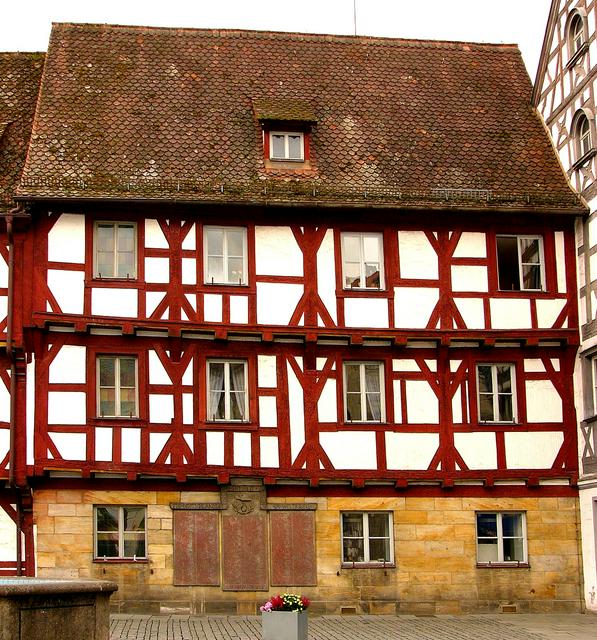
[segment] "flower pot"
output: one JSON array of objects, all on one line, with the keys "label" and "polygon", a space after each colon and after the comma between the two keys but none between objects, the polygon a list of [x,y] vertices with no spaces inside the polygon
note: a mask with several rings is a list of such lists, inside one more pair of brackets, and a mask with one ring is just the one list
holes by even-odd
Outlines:
[{"label": "flower pot", "polygon": [[308,615],[307,611],[296,612],[282,611],[262,612],[262,640],[307,640],[308,624]]}]

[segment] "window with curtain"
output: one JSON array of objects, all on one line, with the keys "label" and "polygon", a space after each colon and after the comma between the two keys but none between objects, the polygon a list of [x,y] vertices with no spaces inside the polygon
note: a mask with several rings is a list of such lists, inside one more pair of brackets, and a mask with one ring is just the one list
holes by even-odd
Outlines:
[{"label": "window with curtain", "polygon": [[237,360],[209,360],[207,364],[208,394],[208,421],[234,421],[243,422],[248,420],[247,365],[247,361]]},{"label": "window with curtain", "polygon": [[385,408],[383,388],[383,365],[379,362],[344,362],[344,389],[345,421],[350,422],[381,422],[385,420]]}]

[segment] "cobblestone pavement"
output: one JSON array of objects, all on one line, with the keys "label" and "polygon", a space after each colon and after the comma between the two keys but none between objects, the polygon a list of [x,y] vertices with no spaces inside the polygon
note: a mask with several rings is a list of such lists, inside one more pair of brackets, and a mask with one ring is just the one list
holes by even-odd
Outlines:
[{"label": "cobblestone pavement", "polygon": [[[591,614],[534,615],[515,614],[509,615],[433,616],[426,617],[408,616],[332,616],[312,617],[309,621],[309,640],[552,640],[595,640],[597,636],[597,615]],[[259,616],[187,616],[181,615],[159,616],[115,614],[111,617],[110,640],[261,640],[261,621]]]}]

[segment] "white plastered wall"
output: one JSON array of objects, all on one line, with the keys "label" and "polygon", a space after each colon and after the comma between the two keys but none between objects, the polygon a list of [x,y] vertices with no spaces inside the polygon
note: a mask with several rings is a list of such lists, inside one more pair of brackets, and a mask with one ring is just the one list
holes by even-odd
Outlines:
[{"label": "white plastered wall", "polygon": [[77,264],[83,264],[85,261],[85,219],[83,215],[75,214],[62,214],[54,224],[48,235],[48,261],[63,262]]},{"label": "white plastered wall", "polygon": [[255,226],[255,245],[256,275],[293,276],[303,276],[303,255],[290,228],[289,227]]}]

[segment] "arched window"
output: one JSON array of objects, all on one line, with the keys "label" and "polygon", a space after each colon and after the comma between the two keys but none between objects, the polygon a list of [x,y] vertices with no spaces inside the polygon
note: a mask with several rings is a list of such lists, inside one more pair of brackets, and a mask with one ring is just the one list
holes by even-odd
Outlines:
[{"label": "arched window", "polygon": [[577,162],[586,156],[593,149],[595,141],[595,134],[593,122],[593,114],[585,109],[579,109],[574,117],[572,124],[572,134],[574,138],[574,147],[575,162]]},{"label": "arched window", "polygon": [[578,147],[580,157],[584,156],[592,147],[590,124],[588,118],[583,114],[579,119],[577,125]]},{"label": "arched window", "polygon": [[587,41],[586,18],[579,10],[575,10],[569,19],[567,34],[568,40],[569,58],[573,59]]}]

